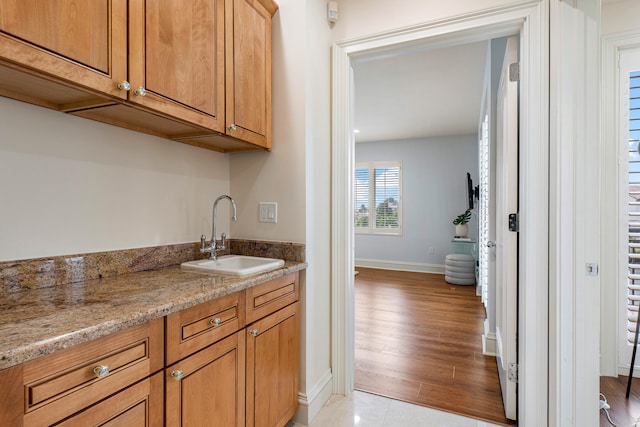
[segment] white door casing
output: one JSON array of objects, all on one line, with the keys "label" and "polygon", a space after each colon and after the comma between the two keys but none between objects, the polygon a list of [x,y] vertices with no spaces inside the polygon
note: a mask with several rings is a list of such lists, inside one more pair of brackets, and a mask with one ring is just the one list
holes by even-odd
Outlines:
[{"label": "white door casing", "polygon": [[503,62],[497,97],[497,119],[496,204],[495,226],[496,234],[496,322],[497,362],[506,418],[516,419],[516,396],[517,382],[512,373],[517,371],[517,346],[516,339],[518,323],[517,311],[518,261],[518,240],[517,233],[509,230],[509,215],[518,213],[518,81],[510,77],[510,66],[518,61],[518,42],[516,36],[508,39]]}]

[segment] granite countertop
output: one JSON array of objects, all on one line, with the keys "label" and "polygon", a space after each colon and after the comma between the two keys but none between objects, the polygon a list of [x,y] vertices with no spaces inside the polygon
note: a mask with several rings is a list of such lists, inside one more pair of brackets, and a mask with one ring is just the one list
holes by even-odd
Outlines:
[{"label": "granite countertop", "polygon": [[34,289],[24,288],[0,294],[0,369],[4,369],[76,344],[92,340],[165,315],[307,268],[304,262],[286,261],[284,267],[270,272],[243,278],[185,271],[176,266],[97,279],[80,281],[62,286],[44,287]]}]

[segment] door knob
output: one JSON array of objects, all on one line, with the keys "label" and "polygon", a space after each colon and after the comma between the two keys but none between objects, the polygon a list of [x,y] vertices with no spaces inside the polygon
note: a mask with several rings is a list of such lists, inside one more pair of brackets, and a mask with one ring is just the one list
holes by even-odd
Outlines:
[{"label": "door knob", "polygon": [[486,246],[490,248],[496,246],[496,243],[493,241],[487,241]]}]

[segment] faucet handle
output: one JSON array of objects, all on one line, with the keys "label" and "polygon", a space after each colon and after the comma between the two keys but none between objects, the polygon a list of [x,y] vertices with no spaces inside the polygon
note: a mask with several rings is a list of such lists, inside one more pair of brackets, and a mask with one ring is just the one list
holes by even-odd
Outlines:
[{"label": "faucet handle", "polygon": [[200,249],[202,253],[205,250],[206,246],[206,237],[203,233],[200,237],[201,248]]},{"label": "faucet handle", "polygon": [[223,250],[227,248],[225,247],[226,237],[226,233],[222,233],[221,236],[221,244],[218,248],[219,250]]}]

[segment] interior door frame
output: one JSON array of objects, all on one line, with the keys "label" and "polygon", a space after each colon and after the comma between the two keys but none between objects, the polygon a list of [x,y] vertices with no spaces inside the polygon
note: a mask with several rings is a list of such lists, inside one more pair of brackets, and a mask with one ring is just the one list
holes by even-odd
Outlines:
[{"label": "interior door frame", "polygon": [[519,33],[521,64],[521,157],[520,162],[521,178],[520,189],[522,210],[528,214],[521,217],[521,258],[526,260],[521,271],[521,282],[519,324],[519,420],[522,425],[540,426],[548,423],[548,356],[549,352],[548,327],[549,278],[548,274],[549,208],[549,102],[548,3],[545,0],[504,7],[335,43],[332,52],[332,228],[331,234],[332,344],[333,393],[349,395],[354,389],[354,238],[352,217],[353,207],[352,193],[354,160],[353,121],[353,78],[351,60],[359,55],[405,45],[421,44],[432,47],[477,41]]}]

